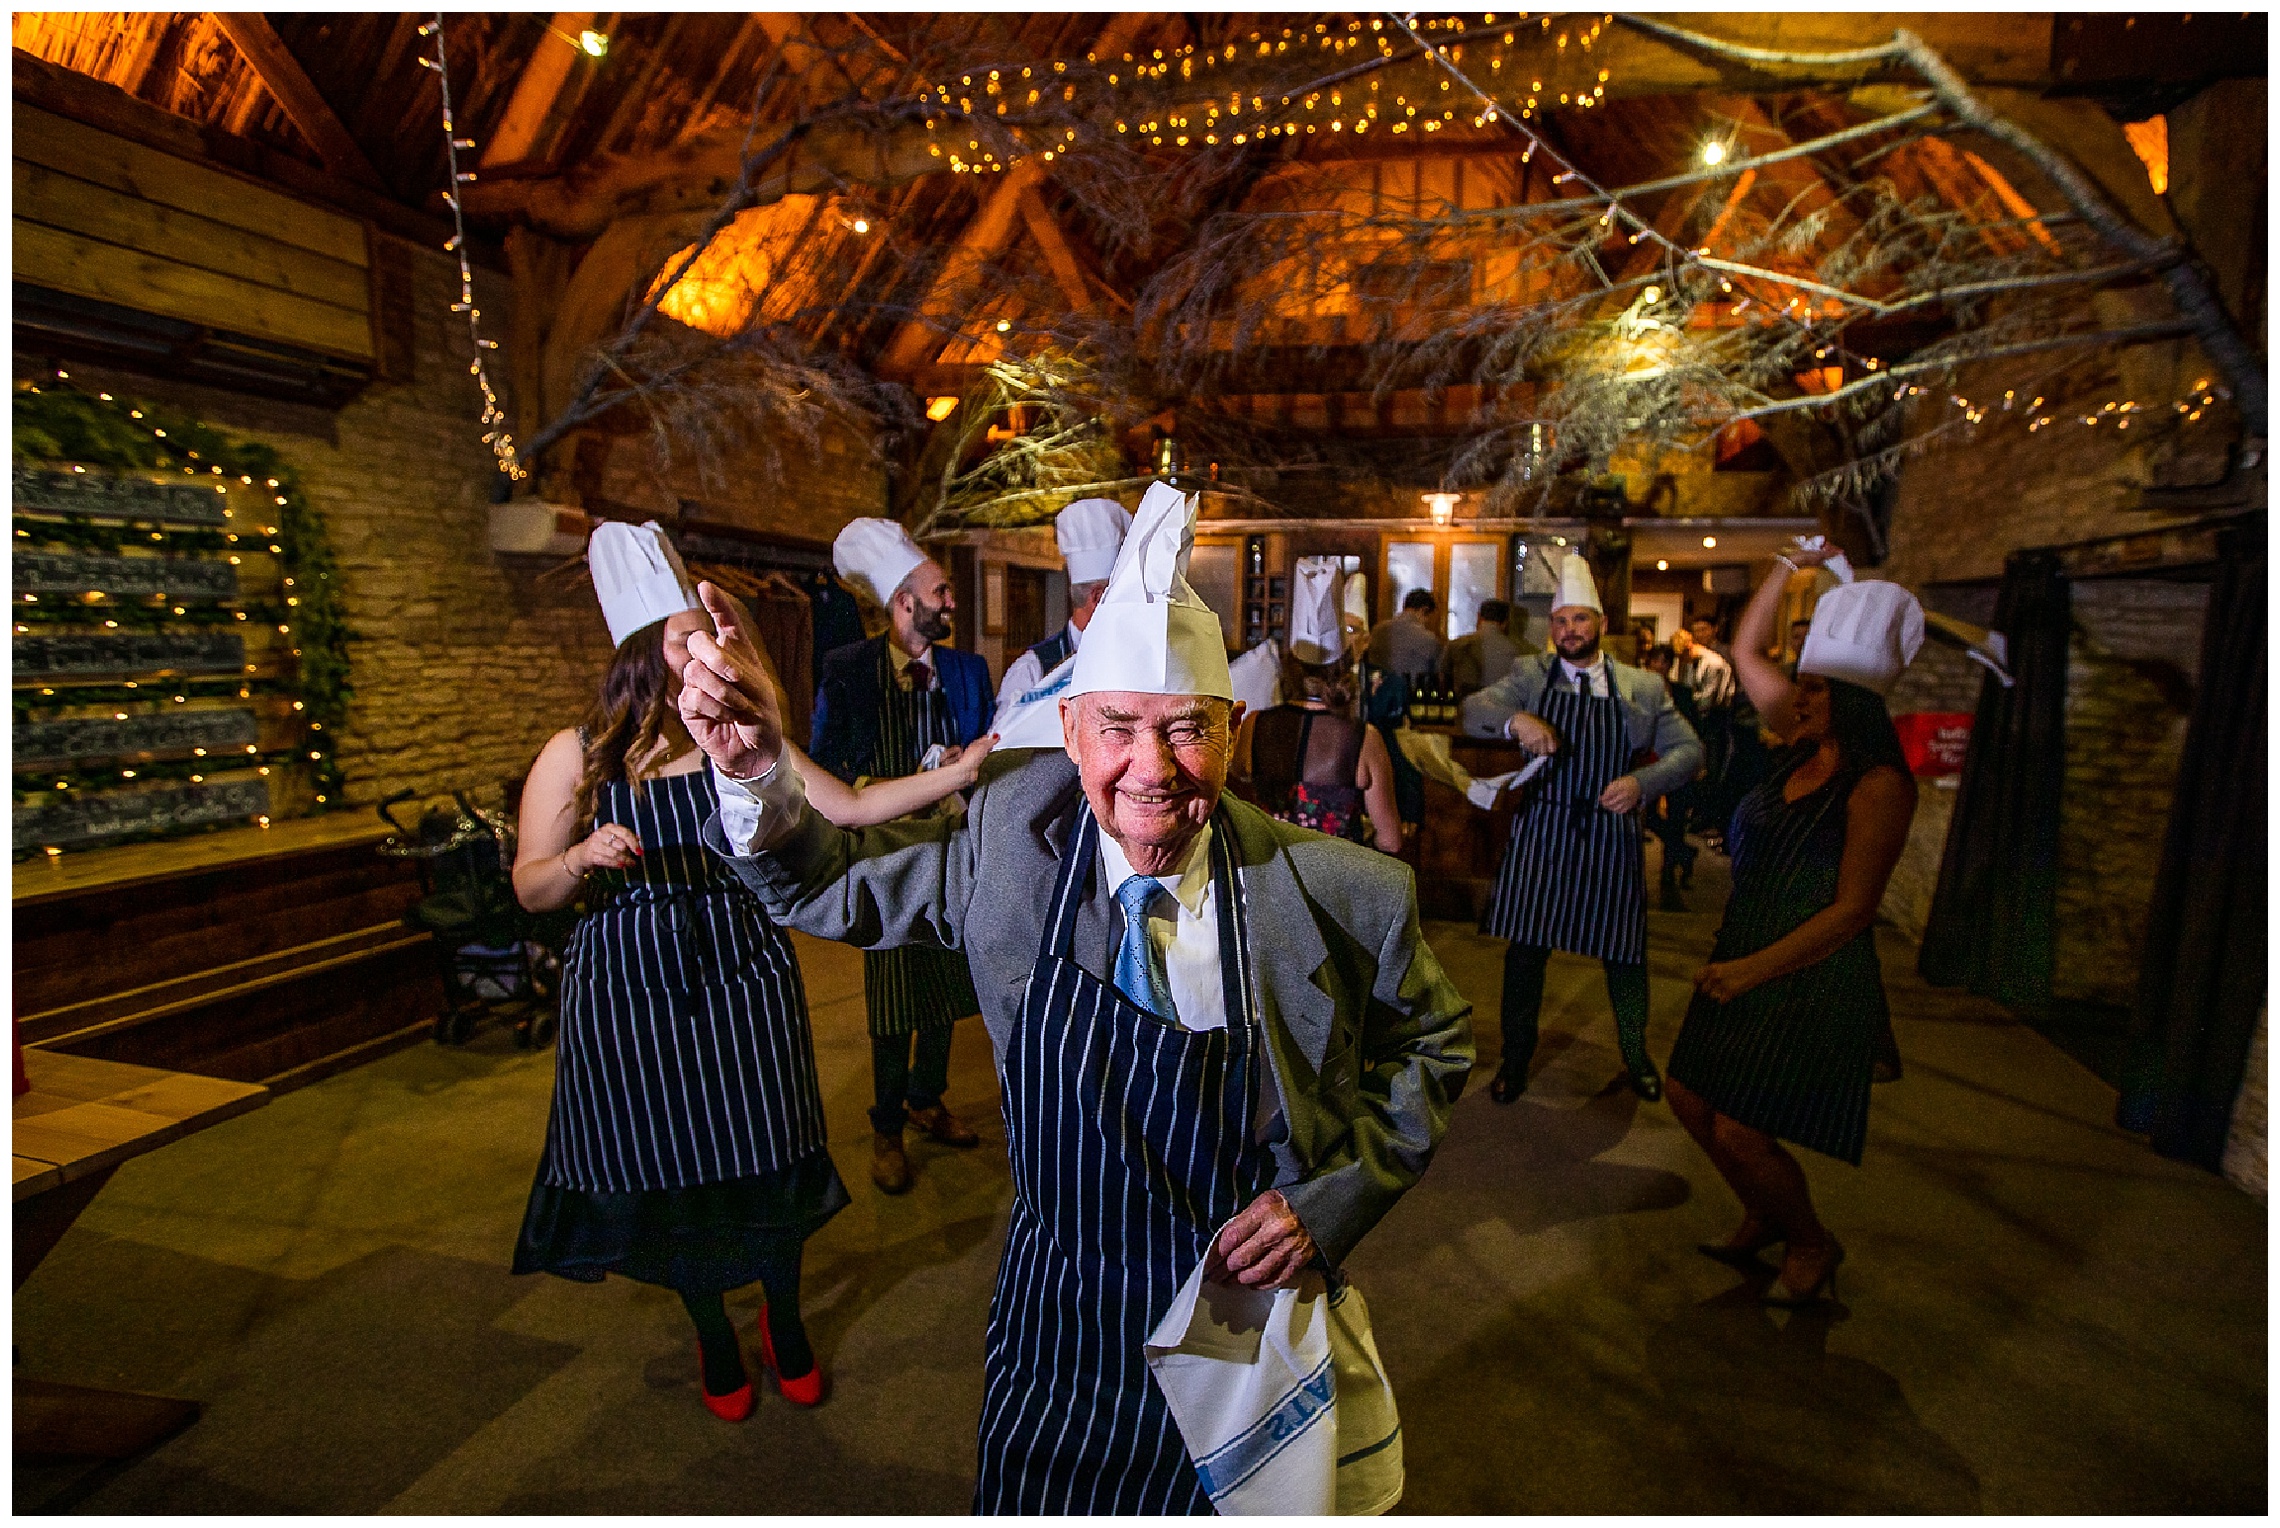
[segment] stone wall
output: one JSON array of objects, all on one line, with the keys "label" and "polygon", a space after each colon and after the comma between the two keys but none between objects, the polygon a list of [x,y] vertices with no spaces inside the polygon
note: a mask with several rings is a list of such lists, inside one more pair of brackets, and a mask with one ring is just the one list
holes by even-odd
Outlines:
[{"label": "stone wall", "polygon": [[2207,584],[2153,580],[2078,581],[2071,592],[2075,631],[2070,651],[2066,719],[2066,771],[2061,818],[2053,997],[2127,1006],[2134,1003],[2153,889],[2197,680]]}]

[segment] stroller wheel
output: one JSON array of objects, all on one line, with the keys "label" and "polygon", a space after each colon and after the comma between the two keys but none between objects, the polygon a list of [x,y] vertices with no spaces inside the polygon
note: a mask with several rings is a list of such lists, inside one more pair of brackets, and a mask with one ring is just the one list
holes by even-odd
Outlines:
[{"label": "stroller wheel", "polygon": [[548,1011],[536,1015],[529,1023],[529,1044],[531,1048],[539,1048],[551,1043],[557,1031],[558,1023],[554,1012]]},{"label": "stroller wheel", "polygon": [[476,1022],[474,1012],[465,1008],[454,1008],[437,1020],[437,1038],[439,1042],[455,1046],[464,1046],[472,1037]]}]

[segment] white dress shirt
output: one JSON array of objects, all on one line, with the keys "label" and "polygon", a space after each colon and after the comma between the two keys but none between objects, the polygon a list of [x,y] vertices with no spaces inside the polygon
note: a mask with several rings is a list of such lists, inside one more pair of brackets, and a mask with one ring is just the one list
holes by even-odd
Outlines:
[{"label": "white dress shirt", "polygon": [[[1035,687],[1045,676],[1045,672],[1034,652],[1025,649],[1006,669],[996,701],[996,715],[1002,715],[1029,690]],[[1073,654],[1081,643],[1082,631],[1072,623],[1065,628]]]},{"label": "white dress shirt", "polygon": [[1563,657],[1559,659],[1564,689],[1575,692],[1579,687],[1579,681],[1586,681],[1589,694],[1605,698],[1609,693],[1610,678],[1604,651],[1596,656],[1590,668],[1580,668]]},{"label": "white dress shirt", "polygon": [[[1176,871],[1156,878],[1170,895],[1157,899],[1148,916],[1149,934],[1162,956],[1177,1020],[1182,1028],[1199,1031],[1227,1026],[1215,890],[1210,871],[1211,826],[1205,825]],[[769,771],[749,782],[738,781],[714,767],[723,836],[736,854],[746,858],[779,842],[796,822],[805,797],[802,777],[781,758]],[[1134,872],[1121,847],[1104,832],[1099,837],[1099,870],[1111,896]]]},{"label": "white dress shirt", "polygon": [[[1162,957],[1178,1026],[1193,1031],[1223,1029],[1227,1025],[1216,902],[1210,867],[1211,826],[1207,823],[1192,843],[1182,864],[1172,873],[1155,877],[1169,895],[1154,900],[1147,917],[1148,933]],[[1103,830],[1099,836],[1099,861],[1105,887],[1112,895],[1135,873],[1123,849]]]}]

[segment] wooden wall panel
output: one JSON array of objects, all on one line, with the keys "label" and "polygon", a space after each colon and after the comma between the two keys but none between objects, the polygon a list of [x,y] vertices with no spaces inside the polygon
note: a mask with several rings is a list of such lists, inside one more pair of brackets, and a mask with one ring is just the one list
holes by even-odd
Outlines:
[{"label": "wooden wall panel", "polygon": [[375,359],[368,234],[363,224],[206,167],[19,104],[14,107],[13,272],[17,280],[130,308],[361,361]]}]

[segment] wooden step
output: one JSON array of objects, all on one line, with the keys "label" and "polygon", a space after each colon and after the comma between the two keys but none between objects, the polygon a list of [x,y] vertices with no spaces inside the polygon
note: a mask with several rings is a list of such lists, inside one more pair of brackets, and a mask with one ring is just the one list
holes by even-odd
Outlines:
[{"label": "wooden step", "polygon": [[18,1034],[25,1044],[53,1048],[116,1030],[182,1014],[201,1007],[238,1000],[269,987],[345,967],[401,948],[428,942],[433,936],[392,920],[178,977],[18,1017]]}]

